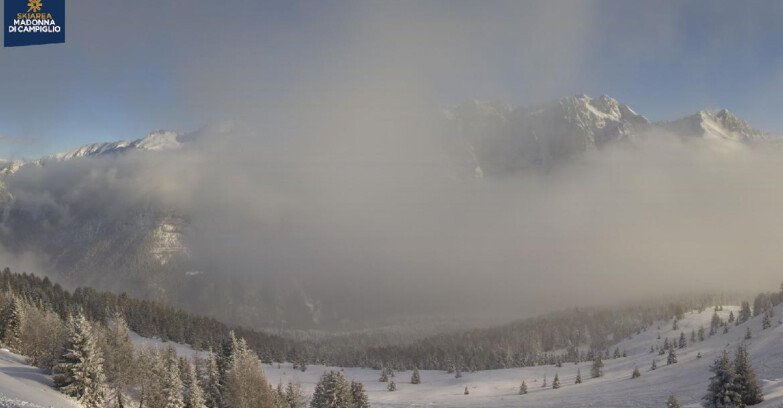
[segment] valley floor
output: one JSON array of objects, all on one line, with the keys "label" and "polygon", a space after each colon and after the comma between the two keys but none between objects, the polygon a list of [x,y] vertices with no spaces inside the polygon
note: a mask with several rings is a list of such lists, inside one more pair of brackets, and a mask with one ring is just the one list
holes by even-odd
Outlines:
[{"label": "valley floor", "polygon": [[[713,311],[686,313],[677,330],[672,330],[671,321],[660,322],[661,328],[657,331],[657,324],[639,335],[621,342],[618,347],[627,351],[627,357],[605,360],[604,376],[596,379],[589,378],[591,363],[565,364],[560,368],[553,366],[543,366],[464,373],[461,379],[442,371],[421,371],[422,384],[416,385],[410,384],[411,371],[396,373],[397,392],[386,391],[386,383],[378,382],[380,370],[348,368],[343,370],[347,379],[356,379],[364,383],[373,407],[383,408],[400,407],[596,407],[604,408],[625,407],[665,407],[669,395],[674,394],[683,407],[697,407],[706,392],[712,362],[725,349],[733,353],[740,342],[746,341],[752,362],[765,393],[765,402],[756,406],[762,408],[783,406],[783,325],[777,325],[777,316],[783,316],[783,305],[778,305],[772,328],[761,331],[762,320],[760,316],[738,326],[730,324],[728,333],[720,333],[690,345],[690,332],[703,326],[708,330]],[[309,366],[305,374],[293,369],[289,363],[281,366],[265,366],[266,374],[272,385],[292,379],[298,379],[307,393],[311,393],[321,373],[325,370],[340,368]],[[681,331],[685,332],[689,343],[685,349],[678,349],[678,363],[666,366],[666,357],[650,352],[650,346],[663,343],[663,339],[679,337]],[[737,315],[738,308],[727,306],[718,315],[726,321],[731,310]],[[516,394],[522,379],[527,383],[529,393],[523,396]],[[551,380],[558,373],[562,385],[561,389],[551,389]],[[574,384],[577,368],[581,369],[583,384]],[[631,373],[637,364],[642,375],[637,379],[631,379]],[[753,334],[752,340],[745,340],[746,327],[750,327]],[[653,358],[657,361],[658,369],[652,372],[650,368]],[[547,376],[548,388],[541,388],[543,376]],[[464,395],[466,385],[471,394]],[[703,358],[695,358],[700,351]]]}]

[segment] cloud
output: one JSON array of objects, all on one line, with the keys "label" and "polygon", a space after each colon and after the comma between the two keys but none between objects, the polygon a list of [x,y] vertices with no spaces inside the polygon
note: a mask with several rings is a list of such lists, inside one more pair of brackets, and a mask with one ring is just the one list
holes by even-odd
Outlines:
[{"label": "cloud", "polygon": [[0,134],[0,143],[15,145],[20,145],[24,146],[36,144],[38,142],[34,139],[27,138],[8,136],[9,135]]}]

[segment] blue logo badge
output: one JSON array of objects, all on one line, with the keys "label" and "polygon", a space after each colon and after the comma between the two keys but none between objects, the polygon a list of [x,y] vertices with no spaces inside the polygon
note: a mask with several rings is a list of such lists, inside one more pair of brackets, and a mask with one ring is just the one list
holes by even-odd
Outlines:
[{"label": "blue logo badge", "polygon": [[4,47],[57,43],[65,43],[65,0],[4,0]]}]

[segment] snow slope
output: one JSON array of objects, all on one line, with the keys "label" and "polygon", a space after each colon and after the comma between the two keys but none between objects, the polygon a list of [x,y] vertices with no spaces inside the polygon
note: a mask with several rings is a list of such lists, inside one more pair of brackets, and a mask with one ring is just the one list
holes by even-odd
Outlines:
[{"label": "snow slope", "polygon": [[[415,407],[599,407],[604,408],[627,407],[663,407],[669,394],[675,394],[683,407],[698,407],[707,387],[710,363],[725,349],[733,352],[738,344],[745,341],[766,399],[758,408],[776,408],[783,405],[783,325],[777,325],[777,316],[783,316],[783,305],[778,305],[772,328],[761,331],[762,320],[760,316],[738,326],[731,324],[727,335],[720,332],[702,342],[690,343],[690,333],[703,325],[707,331],[713,311],[687,313],[676,331],[672,329],[671,321],[663,321],[642,333],[619,343],[619,348],[627,352],[628,357],[605,360],[604,376],[597,379],[589,378],[591,363],[565,364],[561,367],[543,366],[465,373],[459,379],[442,371],[421,370],[422,385],[409,384],[411,371],[396,373],[397,392],[387,392],[385,383],[378,382],[380,370],[356,368],[343,368],[346,378],[359,380],[364,383],[373,407],[382,408]],[[23,357],[0,349],[0,407],[28,407],[79,408],[78,404],[51,388],[51,377],[41,370],[25,364]],[[294,379],[300,381],[306,393],[311,394],[321,373],[334,367],[310,366],[304,374],[287,363],[264,366],[265,373],[272,385]],[[678,349],[678,363],[666,366],[666,357],[650,352],[650,347],[679,336],[680,330],[685,333],[689,343],[685,349]],[[132,333],[133,340],[137,345],[174,346],[178,354],[192,358],[197,352],[187,345],[144,338]],[[521,380],[527,381],[529,394],[522,396],[516,394]],[[739,307],[727,306],[718,315],[726,321],[730,311],[737,313]],[[557,372],[563,387],[556,390],[551,388],[552,379]],[[631,380],[631,373],[637,364],[642,374],[640,378]],[[574,384],[577,368],[581,369],[584,383]],[[751,328],[753,339],[743,340],[747,327]],[[658,369],[651,372],[650,367],[653,358],[657,361]],[[547,389],[541,386],[544,375],[549,383]],[[467,385],[471,395],[462,394]],[[695,358],[699,351],[704,356],[700,359]]]},{"label": "snow slope", "polygon": [[[687,313],[679,323],[679,330],[672,330],[671,321],[659,322],[662,328],[657,331],[657,323],[653,328],[620,343],[619,348],[627,351],[628,357],[605,360],[605,376],[597,379],[590,378],[591,363],[565,364],[560,368],[553,366],[543,366],[464,373],[462,378],[455,379],[453,375],[440,371],[421,371],[422,385],[409,384],[411,372],[396,373],[397,392],[387,392],[385,383],[378,382],[380,370],[344,368],[346,378],[363,381],[373,407],[559,407],[664,407],[669,394],[674,393],[683,406],[697,407],[707,388],[710,364],[725,348],[733,353],[739,343],[743,341],[747,326],[751,328],[754,337],[747,344],[753,366],[763,387],[766,399],[759,407],[780,407],[783,402],[783,326],[776,325],[777,316],[783,316],[783,304],[776,308],[772,328],[761,331],[762,316],[738,326],[731,324],[728,334],[719,333],[695,344],[690,344],[690,333],[703,325],[708,332],[713,311]],[[310,366],[304,374],[287,364],[279,366],[265,366],[266,374],[272,384],[295,378],[301,382],[306,392],[311,393],[321,373],[330,367]],[[666,357],[650,352],[650,345],[661,344],[665,338],[679,337],[680,331],[684,331],[689,342],[685,349],[678,349],[678,363],[667,367]],[[522,379],[527,382],[529,394],[522,396],[516,394]],[[557,372],[563,387],[556,390],[551,389],[551,381]],[[737,314],[738,307],[726,307],[718,315],[725,320],[732,309]],[[643,375],[634,381],[630,377],[636,364]],[[577,367],[581,368],[583,384],[574,384]],[[658,369],[650,372],[651,361],[657,359]],[[542,380],[546,374],[549,387],[541,388]],[[471,395],[462,394],[466,385]],[[696,358],[698,351],[704,356],[700,359]]]},{"label": "snow slope", "polygon": [[27,365],[23,357],[12,353],[4,349],[0,349],[0,408],[22,407],[27,408],[49,407],[54,408],[80,408],[79,404],[52,388],[52,380],[50,375],[45,374],[43,370]]}]

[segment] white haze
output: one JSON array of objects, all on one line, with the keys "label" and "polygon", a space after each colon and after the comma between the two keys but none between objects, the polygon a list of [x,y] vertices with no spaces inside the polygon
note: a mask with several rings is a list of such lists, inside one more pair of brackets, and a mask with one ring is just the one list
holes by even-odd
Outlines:
[{"label": "white haze", "polygon": [[205,272],[215,274],[251,273],[269,277],[294,276],[309,283],[316,293],[347,308],[361,303],[377,314],[446,312],[511,316],[524,315],[566,305],[600,304],[655,295],[708,290],[754,290],[775,287],[781,278],[779,242],[783,233],[783,197],[775,178],[783,170],[778,145],[736,146],[728,151],[709,144],[685,143],[670,135],[650,134],[635,147],[618,146],[588,153],[549,171],[528,171],[508,177],[461,180],[442,147],[443,138],[424,115],[368,113],[354,120],[337,120],[334,111],[325,120],[305,116],[301,122],[320,131],[288,140],[274,145],[261,143],[255,130],[202,136],[190,149],[161,153],[133,153],[116,157],[74,161],[21,170],[8,184],[19,205],[59,212],[61,223],[80,218],[75,212],[98,213],[108,217],[148,205],[177,209],[193,222],[187,238],[196,264]]},{"label": "white haze", "polygon": [[[281,28],[284,53],[259,36],[259,47],[245,36],[236,47],[227,45],[227,33],[213,38],[201,32],[199,47],[172,48],[181,61],[174,82],[182,91],[181,107],[203,115],[205,122],[235,116],[243,125],[235,133],[205,135],[182,152],[142,153],[23,169],[8,184],[19,203],[61,211],[66,223],[71,211],[120,212],[144,202],[180,209],[192,222],[188,238],[195,261],[208,273],[298,276],[345,306],[384,310],[390,313],[443,312],[528,315],[554,308],[613,302],[657,294],[709,290],[753,290],[776,287],[781,278],[783,228],[780,147],[772,145],[723,151],[696,144],[684,144],[670,135],[649,135],[637,148],[611,148],[586,154],[561,167],[495,179],[465,180],[457,177],[438,127],[438,107],[469,97],[540,102],[591,88],[586,82],[597,68],[584,66],[593,39],[607,40],[598,11],[585,2],[534,2],[518,8],[513,2],[494,9],[462,4],[453,12],[421,3],[387,2],[358,7],[344,17],[345,26],[317,26],[318,16],[303,10],[304,21],[317,29]],[[669,50],[665,60],[677,60],[679,33],[668,6],[638,15],[616,28],[640,27],[646,35],[615,35],[609,42],[621,61],[644,63]],[[285,66],[286,57],[299,52],[312,56],[312,65],[291,67],[295,80],[281,89],[266,85],[265,68]],[[200,16],[185,14],[187,25],[171,32],[170,42],[186,36]],[[525,84],[509,83],[508,71],[520,72]],[[320,48],[318,38],[328,32],[330,40]],[[461,83],[459,91],[446,88],[445,83]]]}]

